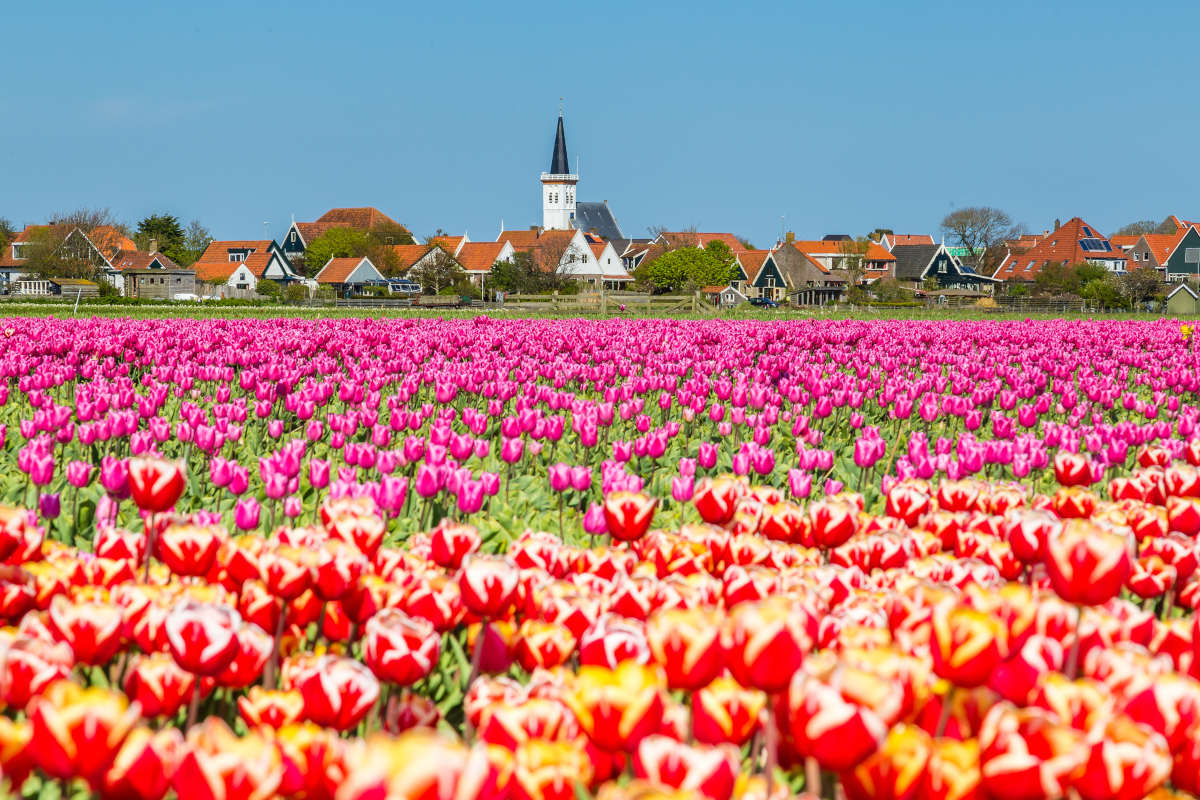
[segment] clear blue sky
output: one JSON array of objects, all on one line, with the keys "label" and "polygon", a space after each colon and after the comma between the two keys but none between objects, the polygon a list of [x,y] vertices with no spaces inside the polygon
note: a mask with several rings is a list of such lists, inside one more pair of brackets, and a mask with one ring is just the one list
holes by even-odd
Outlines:
[{"label": "clear blue sky", "polygon": [[1079,213],[1105,232],[1134,219],[1200,215],[1195,179],[1200,108],[1191,98],[1200,69],[1200,4],[1194,0],[1057,2],[1018,0],[686,3],[440,2],[121,2],[62,0],[53,4],[22,1],[5,10],[0,60],[5,82],[0,213],[19,225],[81,207],[107,207],[130,223],[156,210],[202,220],[218,238],[258,237],[266,220],[278,239],[291,218],[311,220],[333,206],[375,205],[423,236],[440,227],[481,239],[540,221],[538,173],[549,166],[558,97],[564,96],[570,159],[582,158],[581,200],[608,200],[627,235],[644,235],[649,224],[734,231],[762,247],[779,234],[782,216],[802,236],[890,227],[902,232],[932,232],[952,206],[997,205],[1034,230]]}]

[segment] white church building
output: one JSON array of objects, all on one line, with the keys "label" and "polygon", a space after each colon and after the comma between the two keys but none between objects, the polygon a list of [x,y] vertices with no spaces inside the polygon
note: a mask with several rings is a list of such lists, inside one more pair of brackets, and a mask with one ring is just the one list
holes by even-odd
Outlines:
[{"label": "white church building", "polygon": [[624,237],[618,224],[606,202],[578,202],[576,195],[579,175],[571,171],[566,146],[563,115],[559,112],[550,170],[541,174],[540,179],[542,186],[542,228],[546,230],[579,230],[586,233],[591,232],[608,241],[622,241]]}]

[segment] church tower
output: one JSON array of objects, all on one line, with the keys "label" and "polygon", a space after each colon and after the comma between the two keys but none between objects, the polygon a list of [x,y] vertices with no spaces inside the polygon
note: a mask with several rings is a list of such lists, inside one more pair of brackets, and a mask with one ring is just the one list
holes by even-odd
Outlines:
[{"label": "church tower", "polygon": [[576,186],[579,176],[571,173],[568,162],[562,113],[560,109],[550,171],[540,175],[542,187],[543,220],[542,227],[547,230],[572,230],[576,209]]}]

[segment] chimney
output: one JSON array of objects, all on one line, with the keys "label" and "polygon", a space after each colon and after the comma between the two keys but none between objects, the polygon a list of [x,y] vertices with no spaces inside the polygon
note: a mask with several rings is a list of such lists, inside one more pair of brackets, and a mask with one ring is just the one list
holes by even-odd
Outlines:
[{"label": "chimney", "polygon": [[795,239],[795,233],[791,231],[787,231],[785,235],[785,242],[789,244],[794,243]]},{"label": "chimney", "polygon": [[539,226],[534,225],[529,227],[529,230],[534,232],[538,232],[539,230]]},{"label": "chimney", "polygon": [[158,252],[158,244],[156,238],[152,238],[149,242],[148,248],[151,255],[152,255]]}]

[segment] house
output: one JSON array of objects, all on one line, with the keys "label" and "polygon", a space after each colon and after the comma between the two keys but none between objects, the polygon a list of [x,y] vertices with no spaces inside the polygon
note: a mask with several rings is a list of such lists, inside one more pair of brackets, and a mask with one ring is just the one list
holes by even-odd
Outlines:
[{"label": "house", "polygon": [[1051,232],[1044,234],[1036,243],[1023,252],[1016,252],[1010,247],[1009,252],[992,277],[1001,281],[1031,282],[1049,264],[1073,265],[1087,263],[1099,265],[1116,274],[1124,274],[1127,269],[1127,255],[1118,248],[1114,248],[1109,240],[1079,217],[1074,217]]},{"label": "house", "polygon": [[572,225],[578,230],[593,233],[606,240],[623,240],[624,236],[615,218],[606,201],[598,202],[578,202],[576,206],[576,215]]},{"label": "house", "polygon": [[1168,228],[1173,224],[1177,225],[1172,233],[1148,233],[1135,238],[1135,242],[1125,251],[1129,261],[1129,269],[1150,268],[1159,270],[1167,281],[1177,281],[1184,277],[1197,275],[1196,247],[1199,225],[1171,216],[1161,228]]},{"label": "house", "polygon": [[596,241],[595,235],[590,235],[592,240],[588,242],[598,268],[597,272],[590,275],[578,274],[588,284],[610,290],[618,290],[623,288],[633,281],[633,277],[626,272],[618,255],[610,242],[604,240]]},{"label": "house", "polygon": [[431,237],[426,244],[440,246],[444,251],[457,258],[463,246],[471,242],[469,238],[465,233],[461,236],[445,235]]},{"label": "house", "polygon": [[465,242],[460,245],[454,257],[472,282],[482,289],[486,284],[486,277],[497,262],[512,262],[515,252],[512,243],[507,242]]},{"label": "house", "polygon": [[113,260],[113,265],[122,272],[124,287],[123,294],[128,297],[140,297],[173,300],[179,295],[197,295],[196,273],[194,269],[181,267],[168,257],[158,252],[134,250],[120,252]]},{"label": "house", "polygon": [[983,276],[954,258],[944,244],[894,245],[892,252],[896,259],[895,279],[914,288],[920,288],[928,280],[932,278],[941,289],[962,289],[977,292],[990,287],[994,282],[991,277]]},{"label": "house", "polygon": [[792,242],[777,248],[772,254],[772,259],[782,275],[791,300],[798,305],[823,305],[840,302],[849,286],[849,274],[844,270],[827,268],[823,263],[802,250]]},{"label": "house", "polygon": [[[112,259],[123,250],[136,250],[136,244],[120,229],[112,226],[102,225],[94,228],[88,233],[77,227],[67,231],[57,246],[55,253],[64,259],[90,266],[97,276],[120,291],[124,288],[120,270],[113,266]],[[0,287],[13,285],[25,276],[27,263],[39,241],[62,234],[66,226],[55,227],[50,225],[27,225],[9,244],[0,256]]]},{"label": "house", "polygon": [[69,300],[92,298],[98,297],[100,292],[100,286],[93,281],[80,279],[53,278],[49,280],[51,294],[64,297]]},{"label": "house", "polygon": [[746,275],[743,292],[748,298],[759,298],[782,302],[787,289],[783,275],[769,250],[745,250],[735,255],[739,276]]},{"label": "house", "polygon": [[1174,317],[1187,316],[1193,316],[1200,312],[1200,295],[1188,283],[1180,283],[1167,295],[1166,304],[1167,313]]},{"label": "house", "polygon": [[634,240],[621,252],[622,265],[626,273],[631,274],[642,265],[650,262],[667,252],[687,247],[703,248],[713,241],[720,241],[727,245],[735,255],[747,249],[743,243],[732,233],[711,233],[688,231],[680,232],[662,232],[650,241]]},{"label": "house", "polygon": [[721,308],[727,308],[737,306],[747,302],[748,298],[741,292],[732,286],[728,286],[723,289],[719,289],[717,305]]},{"label": "house", "polygon": [[1200,226],[1192,225],[1186,229],[1175,245],[1164,265],[1164,277],[1169,282],[1175,282],[1200,277]]},{"label": "house", "polygon": [[880,238],[880,246],[890,253],[895,245],[932,245],[934,238],[928,234],[883,234]]},{"label": "house", "polygon": [[515,252],[529,252],[536,269],[572,277],[584,283],[597,287],[615,288],[631,280],[613,249],[602,247],[606,243],[598,236],[578,230],[540,229],[535,227],[528,230],[501,232],[498,242],[509,243]]},{"label": "house", "polygon": [[213,240],[193,266],[197,281],[210,287],[223,297],[226,293],[223,289],[242,291],[256,291],[259,280],[268,279],[284,284],[300,281],[311,284],[296,273],[280,246],[272,240]]},{"label": "house", "polygon": [[860,252],[856,244],[848,237],[827,236],[821,240],[797,240],[790,231],[785,237],[784,244],[793,246],[821,264],[827,270],[843,270],[855,259],[861,257],[860,265],[863,282],[870,282],[894,275],[895,256],[878,242],[868,242],[865,251]]},{"label": "house", "polygon": [[309,244],[331,229],[338,228],[346,228],[366,232],[382,227],[396,227],[401,234],[411,239],[411,234],[401,225],[387,215],[373,207],[332,208],[314,222],[297,222],[293,220],[282,241],[281,249],[286,259],[290,261],[302,259]]},{"label": "house", "polygon": [[364,285],[375,283],[382,283],[385,279],[368,257],[332,257],[314,278],[319,286],[330,286],[339,296],[346,296],[359,292]]}]

